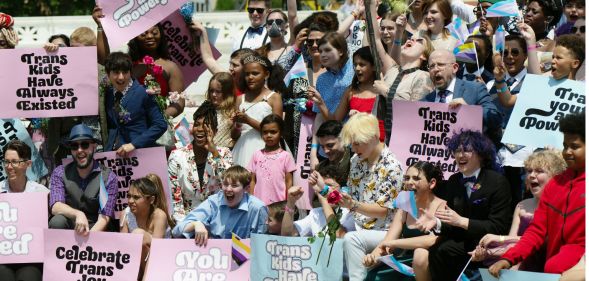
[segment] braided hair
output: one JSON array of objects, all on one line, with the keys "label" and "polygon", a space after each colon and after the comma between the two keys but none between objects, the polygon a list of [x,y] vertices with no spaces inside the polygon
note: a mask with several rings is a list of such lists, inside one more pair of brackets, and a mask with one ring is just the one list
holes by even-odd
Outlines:
[{"label": "braided hair", "polygon": [[193,116],[193,122],[195,122],[199,119],[204,117],[204,119],[203,123],[209,126],[213,132],[217,132],[218,123],[217,122],[217,112],[215,106],[209,101],[207,100],[202,103],[194,113]]}]

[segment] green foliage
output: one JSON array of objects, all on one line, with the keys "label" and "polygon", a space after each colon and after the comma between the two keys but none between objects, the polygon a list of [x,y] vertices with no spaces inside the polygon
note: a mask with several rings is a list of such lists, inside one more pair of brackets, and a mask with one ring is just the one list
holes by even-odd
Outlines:
[{"label": "green foliage", "polygon": [[95,0],[0,0],[0,11],[16,17],[31,16],[57,16],[80,15],[90,15],[95,4]]},{"label": "green foliage", "polygon": [[235,1],[233,0],[217,0],[215,11],[221,11],[234,10],[235,8]]}]

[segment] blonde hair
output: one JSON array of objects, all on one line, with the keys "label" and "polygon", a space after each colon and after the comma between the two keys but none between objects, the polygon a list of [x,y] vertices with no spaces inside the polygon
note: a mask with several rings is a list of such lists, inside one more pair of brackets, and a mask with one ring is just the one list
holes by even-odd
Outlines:
[{"label": "blonde hair", "polygon": [[230,118],[234,111],[235,103],[235,88],[233,78],[229,72],[218,72],[213,75],[210,80],[206,95],[206,99],[210,101],[210,86],[213,81],[217,81],[221,85],[223,100],[220,105],[216,109],[220,111],[225,118]]},{"label": "blonde hair", "polygon": [[87,27],[80,27],[76,29],[75,29],[70,36],[70,41],[72,42],[76,42],[80,43],[85,46],[96,46],[97,44],[97,38],[93,30]]},{"label": "blonde hair", "polygon": [[167,205],[166,195],[164,191],[163,184],[159,176],[155,174],[151,173],[150,173],[145,176],[145,178],[154,184],[157,190],[157,194],[156,199],[155,206],[160,209],[165,213],[168,223],[168,225],[172,228],[176,225],[175,221],[171,218],[170,213],[168,209],[168,203]]},{"label": "blonde hair", "polygon": [[560,152],[555,150],[543,150],[535,152],[528,157],[524,162],[524,167],[527,169],[541,168],[545,170],[553,176],[561,173],[565,171],[567,167],[566,163],[563,158]]},{"label": "blonde hair", "polygon": [[377,118],[371,114],[363,113],[358,113],[353,115],[344,126],[341,132],[340,136],[345,146],[346,145],[350,145],[353,143],[358,143],[365,144],[369,142],[375,138],[379,140],[380,134],[379,127]]}]

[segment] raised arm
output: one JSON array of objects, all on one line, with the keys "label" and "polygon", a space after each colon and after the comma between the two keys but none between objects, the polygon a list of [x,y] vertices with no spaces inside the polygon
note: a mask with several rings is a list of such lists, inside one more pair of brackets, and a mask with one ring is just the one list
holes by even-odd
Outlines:
[{"label": "raised arm", "polygon": [[364,7],[363,0],[357,0],[356,5],[356,10],[354,11],[340,23],[339,27],[337,32],[342,35],[346,38],[350,35],[350,28],[354,22],[356,20],[357,20],[361,19],[364,15]]},{"label": "raised arm", "polygon": [[93,10],[92,17],[97,25],[97,51],[98,63],[104,65],[106,58],[110,53],[110,49],[106,35],[102,28],[101,19],[105,17],[100,6],[96,5]]},{"label": "raised arm", "polygon": [[193,19],[192,23],[191,23],[190,27],[196,34],[199,39],[199,47],[203,61],[207,67],[208,70],[213,74],[219,72],[223,72],[228,70],[222,68],[215,58],[214,58],[206,30],[202,24],[198,21]]},{"label": "raised arm", "polygon": [[296,25],[298,25],[299,21],[298,20],[297,9],[297,5],[296,0],[287,0],[287,12],[289,27],[289,34],[290,34],[288,43],[289,45],[293,44],[297,34],[294,33]]},{"label": "raised arm", "polygon": [[535,34],[532,28],[528,25],[522,22],[518,23],[518,28],[520,31],[526,42],[528,53],[527,51],[528,57],[528,68],[527,66],[528,73],[541,75],[542,73],[540,65],[540,62],[538,58],[536,47],[536,41]]},{"label": "raised arm", "polygon": [[502,59],[501,54],[496,53],[493,58],[494,66],[495,85],[497,92],[500,104],[506,108],[510,108],[514,106],[517,100],[517,95],[512,95],[508,86],[505,81],[506,68]]},{"label": "raised arm", "polygon": [[[381,39],[381,35],[379,31],[378,21],[372,21],[375,32],[376,49],[382,65],[381,72],[383,74],[393,66],[394,64],[393,60],[386,51],[382,43]],[[371,12],[372,15],[376,15],[376,4],[373,0],[370,6]]]}]

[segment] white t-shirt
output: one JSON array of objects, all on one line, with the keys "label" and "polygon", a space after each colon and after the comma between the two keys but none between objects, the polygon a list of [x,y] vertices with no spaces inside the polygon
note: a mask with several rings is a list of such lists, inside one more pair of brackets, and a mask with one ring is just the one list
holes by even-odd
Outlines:
[{"label": "white t-shirt", "polygon": [[361,48],[363,44],[363,39],[365,35],[366,23],[362,20],[355,20],[351,26],[350,27],[349,32],[350,32],[346,40],[348,46],[349,52],[349,56],[352,57],[353,53],[357,50]]},{"label": "white t-shirt", "polygon": [[[25,189],[23,192],[43,192],[48,193],[49,189],[46,187],[40,184],[33,181],[28,180],[26,184]],[[0,193],[13,193],[10,189],[8,180],[3,180],[5,181],[0,182]]]},{"label": "white t-shirt", "polygon": [[[322,229],[326,224],[325,216],[321,207],[311,209],[308,215],[304,218],[300,220],[294,222],[294,226],[295,226],[298,232],[300,237],[311,236],[316,236]],[[349,210],[345,208],[342,208],[342,216],[340,222],[342,226],[347,232],[354,231],[356,230],[353,214],[349,212]]]}]

